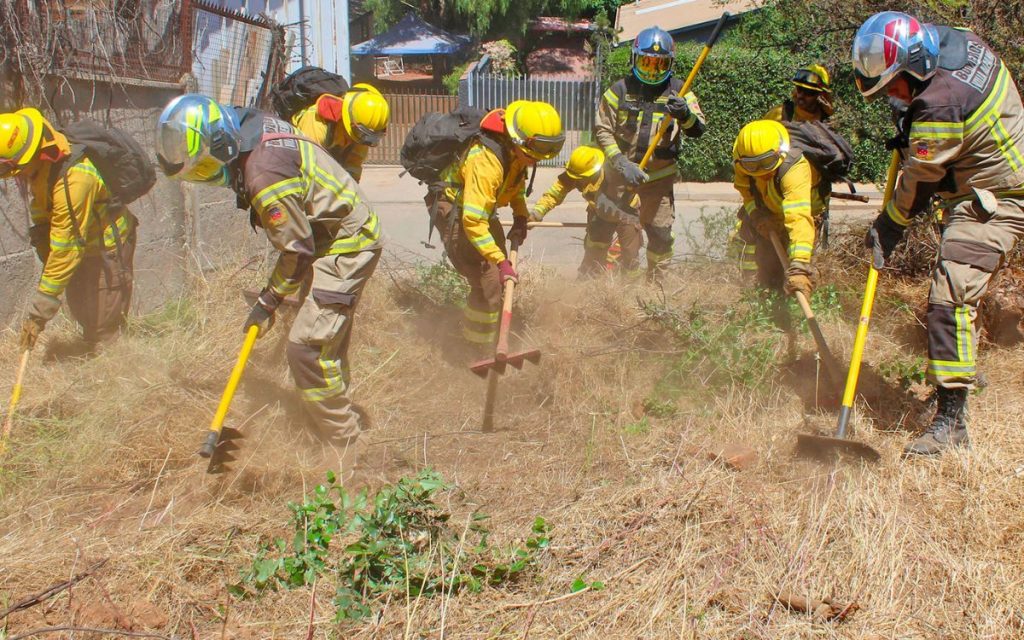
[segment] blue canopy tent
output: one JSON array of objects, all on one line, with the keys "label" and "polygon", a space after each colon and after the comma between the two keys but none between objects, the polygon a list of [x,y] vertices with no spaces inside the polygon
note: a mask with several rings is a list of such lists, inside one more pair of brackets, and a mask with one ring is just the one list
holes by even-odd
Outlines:
[{"label": "blue canopy tent", "polygon": [[413,55],[451,55],[457,53],[470,43],[470,37],[463,35],[453,35],[426,22],[414,13],[409,13],[384,33],[351,47],[352,55],[396,56]]}]

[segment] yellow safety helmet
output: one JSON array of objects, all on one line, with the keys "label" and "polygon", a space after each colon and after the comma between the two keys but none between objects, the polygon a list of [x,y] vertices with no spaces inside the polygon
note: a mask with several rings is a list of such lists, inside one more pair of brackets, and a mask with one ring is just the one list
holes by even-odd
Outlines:
[{"label": "yellow safety helmet", "polygon": [[828,72],[822,65],[816,64],[813,64],[798,68],[791,80],[797,86],[814,92],[823,93],[831,93],[830,78]]},{"label": "yellow safety helmet", "polygon": [[599,149],[587,146],[582,146],[575,149],[572,153],[566,165],[566,171],[568,176],[575,180],[593,177],[602,169],[605,159],[604,153]]},{"label": "yellow safety helmet", "polygon": [[554,107],[546,102],[519,100],[509,104],[505,111],[504,120],[506,130],[513,143],[529,157],[535,160],[551,159],[561,151],[565,139],[559,114]]},{"label": "yellow safety helmet", "polygon": [[751,176],[761,176],[772,172],[780,166],[788,154],[790,146],[790,136],[785,127],[779,122],[770,120],[756,120],[745,125],[740,131],[733,145],[733,161],[736,169]]},{"label": "yellow safety helmet", "polygon": [[344,94],[342,112],[342,121],[346,132],[352,140],[360,144],[371,146],[375,146],[379,144],[387,129],[390,117],[390,108],[388,102],[379,92],[368,85],[357,85]]},{"label": "yellow safety helmet", "polygon": [[48,124],[42,114],[36,108],[25,108],[13,113],[0,114],[0,178],[12,177],[19,174],[22,170],[35,156],[40,146],[44,131]]}]

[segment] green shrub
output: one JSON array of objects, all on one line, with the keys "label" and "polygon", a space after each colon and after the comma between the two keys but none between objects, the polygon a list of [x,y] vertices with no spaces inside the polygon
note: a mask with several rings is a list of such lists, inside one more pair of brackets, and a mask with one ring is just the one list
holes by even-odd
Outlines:
[{"label": "green shrub", "polygon": [[[794,69],[813,60],[812,56],[791,53],[783,49],[755,49],[746,47],[728,36],[718,43],[700,70],[693,87],[707,120],[707,132],[698,140],[685,139],[679,165],[682,179],[690,181],[733,180],[731,153],[733,141],[743,124],[761,117],[792,93],[792,85],[789,81]],[[848,66],[833,70],[836,112],[832,119],[834,127],[849,140],[857,156],[851,177],[856,181],[880,182],[884,180],[888,158],[883,141],[893,133],[885,101],[867,102],[862,99],[853,84],[852,71]],[[603,82],[605,87],[630,72],[629,48],[624,46],[613,51],[606,59]],[[675,72],[682,79],[688,74],[703,45],[690,42],[678,44]]]}]

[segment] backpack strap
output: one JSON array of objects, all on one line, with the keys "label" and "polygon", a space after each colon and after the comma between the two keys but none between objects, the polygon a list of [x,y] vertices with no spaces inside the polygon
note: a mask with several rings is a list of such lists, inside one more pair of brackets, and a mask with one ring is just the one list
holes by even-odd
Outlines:
[{"label": "backpack strap", "polygon": [[782,115],[783,121],[788,122],[792,122],[794,118],[795,114],[795,106],[794,102],[790,99],[784,99],[782,107]]}]

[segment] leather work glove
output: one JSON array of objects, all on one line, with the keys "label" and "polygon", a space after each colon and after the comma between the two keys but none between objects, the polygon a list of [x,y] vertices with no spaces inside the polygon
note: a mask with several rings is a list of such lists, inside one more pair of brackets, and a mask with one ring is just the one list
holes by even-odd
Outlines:
[{"label": "leather work glove", "polygon": [[518,283],[518,275],[516,271],[509,260],[506,259],[498,263],[498,267],[501,285],[504,286],[506,282],[511,281],[514,283]]},{"label": "leather work glove", "polygon": [[528,217],[515,216],[513,220],[513,224],[508,234],[508,239],[510,243],[520,245],[525,241],[528,230],[527,225],[528,221]]},{"label": "leather work glove", "polygon": [[275,314],[277,306],[281,303],[278,297],[266,289],[264,289],[251,309],[243,327],[243,332],[247,332],[251,326],[259,326],[259,331],[258,336],[262,337],[272,328],[275,322]]},{"label": "leather work glove", "polygon": [[891,219],[884,210],[876,218],[865,238],[865,247],[872,249],[874,255],[873,261],[875,269],[881,269],[903,237],[904,228]]},{"label": "leather work glove", "polygon": [[33,349],[37,341],[39,336],[45,327],[45,323],[41,323],[37,320],[30,317],[25,319],[22,325],[19,342],[20,350],[24,351]]},{"label": "leather work glove", "polygon": [[38,324],[41,331],[45,326],[57,313],[60,307],[61,303],[60,299],[37,290],[30,301],[27,311],[28,318]]},{"label": "leather work glove", "polygon": [[669,97],[666,103],[666,110],[670,116],[679,121],[686,121],[692,114],[691,110],[685,98],[675,95]]},{"label": "leather work glove", "polygon": [[639,186],[647,181],[648,176],[637,164],[630,161],[622,154],[614,156],[611,160],[611,166],[623,179],[628,186],[635,187]]},{"label": "leather work glove", "polygon": [[539,222],[543,220],[543,215],[535,208],[530,210],[528,217],[528,222]]},{"label": "leather work glove", "polygon": [[769,239],[772,232],[781,238],[785,232],[785,226],[781,217],[772,214],[761,210],[756,210],[750,217],[751,222],[758,234]]},{"label": "leather work glove", "polygon": [[786,294],[793,295],[798,291],[802,293],[808,300],[813,292],[813,275],[809,264],[804,262],[796,261],[791,261],[786,273],[786,279],[784,285],[784,290]]}]

